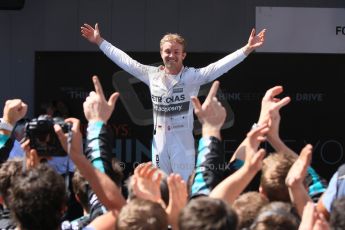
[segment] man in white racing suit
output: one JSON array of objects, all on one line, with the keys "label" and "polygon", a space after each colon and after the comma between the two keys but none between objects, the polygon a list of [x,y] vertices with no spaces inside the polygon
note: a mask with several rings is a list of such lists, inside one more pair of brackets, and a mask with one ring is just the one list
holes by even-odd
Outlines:
[{"label": "man in white racing suit", "polygon": [[173,173],[179,173],[186,182],[195,165],[195,152],[193,132],[193,111],[190,96],[197,96],[200,86],[210,82],[221,76],[239,63],[255,49],[263,45],[265,36],[265,29],[256,35],[254,28],[249,37],[248,43],[242,48],[207,66],[202,68],[193,68],[184,66],[183,61],[186,56],[185,45],[185,40],[179,34],[167,34],[160,40],[160,53],[164,66],[154,66],[144,65],[133,59],[124,52],[111,44],[102,38],[97,24],[93,27],[85,23],[81,28],[82,36],[92,43],[97,44],[104,54],[120,67],[149,86],[153,108],[154,132],[152,144],[152,161],[154,165],[160,168],[168,174]]}]

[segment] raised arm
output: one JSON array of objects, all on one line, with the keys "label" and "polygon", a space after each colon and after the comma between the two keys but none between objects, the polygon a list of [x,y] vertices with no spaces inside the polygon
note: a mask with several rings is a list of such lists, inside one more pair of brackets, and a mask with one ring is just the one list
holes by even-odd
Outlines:
[{"label": "raised arm", "polygon": [[267,91],[265,95],[262,100],[261,110],[259,119],[257,124],[269,123],[270,129],[267,136],[268,141],[277,152],[284,152],[292,154],[297,156],[297,154],[290,149],[281,139],[279,133],[280,119],[281,121],[280,113],[280,109],[287,105],[291,101],[290,97],[285,97],[280,100],[277,96],[283,92],[283,86],[275,86]]},{"label": "raised arm", "polygon": [[212,86],[207,97],[202,105],[197,97],[191,97],[192,103],[193,104],[195,113],[199,120],[202,125],[202,136],[205,137],[213,136],[221,140],[220,130],[224,123],[226,116],[226,112],[224,107],[218,101],[216,97],[217,91],[219,87],[219,82],[215,81]]},{"label": "raised arm", "polygon": [[[110,141],[106,134],[102,135],[102,129],[106,129],[105,125],[113,112],[119,93],[113,93],[108,100],[106,100],[100,83],[97,76],[93,76],[93,80],[95,91],[90,92],[83,105],[85,117],[89,122],[88,126],[87,145],[86,154],[89,160],[84,156],[82,148],[81,135],[79,128],[79,121],[74,119],[66,120],[73,123],[72,131],[73,131],[71,155],[71,158],[82,174],[89,182],[93,191],[94,191],[101,202],[109,209],[120,209],[125,203],[125,201],[121,194],[120,189],[105,173],[111,176],[112,172],[111,163],[111,148],[109,143]],[[61,142],[66,148],[66,139],[65,135],[61,135],[61,130],[57,128],[57,132]],[[95,167],[92,166],[91,161]]]},{"label": "raised arm", "polygon": [[[280,123],[281,119],[280,113],[280,109],[287,105],[291,101],[290,97],[284,97],[281,99],[277,97],[283,92],[283,86],[275,86],[267,91],[265,95],[262,100],[262,103],[260,115],[258,122],[258,124],[269,123],[270,130],[267,135],[267,139],[276,152],[282,152],[298,157],[298,154],[288,147],[281,138],[279,132]],[[309,196],[311,196],[313,200],[317,200],[321,194],[325,191],[326,185],[325,181],[310,167],[307,168],[308,175],[311,179],[308,185],[309,189]]]},{"label": "raised arm", "polygon": [[[105,174],[94,168],[91,164],[86,158],[83,153],[82,142],[82,136],[80,130],[80,120],[73,118],[69,118],[64,121],[72,123],[72,139],[70,152],[70,156],[73,161],[80,172],[85,178],[89,183],[91,187],[98,197],[103,204],[110,210],[120,210],[125,203],[126,203],[124,198],[122,195],[120,190],[110,178]],[[56,132],[58,136],[60,141],[67,151],[67,138],[59,127],[55,126],[56,128]]]},{"label": "raised arm", "polygon": [[221,138],[220,130],[225,120],[226,112],[224,108],[216,98],[216,94],[219,86],[219,82],[215,80],[206,99],[202,105],[196,96],[191,98],[197,116],[202,125],[202,137],[199,142],[196,166],[195,169],[195,174],[191,188],[191,192],[190,196],[193,197],[201,195],[208,195],[213,188],[224,178],[224,153]]},{"label": "raised arm", "polygon": [[262,161],[265,155],[265,151],[262,149],[258,150],[260,143],[266,139],[265,135],[267,134],[268,130],[267,123],[261,126],[251,130],[247,135],[247,144],[244,148],[246,158],[243,167],[242,167],[225,179],[214,188],[209,197],[222,199],[230,204],[234,203],[233,202],[247,186],[261,168],[262,166]]},{"label": "raised arm", "polygon": [[[282,99],[275,97],[284,91],[282,86],[276,86],[266,91],[261,103],[261,109],[259,117],[257,124],[258,125],[268,124],[270,128],[267,134],[267,138],[275,149],[277,151],[291,151],[282,141],[279,136],[280,113],[279,115],[280,109],[289,103],[291,99],[289,97],[285,97]],[[231,161],[233,161],[236,159],[245,160],[245,146],[248,145],[248,140],[246,137],[232,156]]]},{"label": "raised arm", "polygon": [[89,95],[83,104],[84,113],[86,118],[88,122],[86,145],[85,153],[87,157],[92,163],[96,167],[101,171],[107,173],[110,177],[113,172],[112,167],[112,159],[115,157],[112,153],[113,141],[113,136],[111,131],[106,125],[114,109],[117,100],[119,96],[119,93],[113,93],[107,101],[105,98],[102,87],[97,76],[93,76],[92,80],[94,84],[95,91],[91,91]]},{"label": "raised arm", "polygon": [[[22,100],[18,99],[14,99],[10,100],[6,100],[4,108],[3,111],[3,116],[1,120],[1,123],[5,123],[8,127],[12,127],[12,130],[16,123],[16,122],[25,116],[27,112],[27,106]],[[11,131],[7,129],[0,129],[0,134],[6,135],[10,136],[12,131]]]},{"label": "raised arm", "polygon": [[307,174],[307,170],[311,162],[312,156],[312,150],[313,150],[312,146],[308,144],[302,150],[299,156],[290,169],[286,178],[286,185],[287,185],[291,201],[296,208],[300,216],[302,217],[304,208],[308,201],[313,202],[309,196],[304,183]]},{"label": "raised arm", "polygon": [[167,180],[169,191],[169,203],[167,209],[166,207],[166,211],[168,215],[168,219],[169,223],[172,227],[172,229],[178,229],[178,218],[180,213],[182,209],[186,206],[188,197],[186,184],[183,180],[180,175],[176,174],[170,174]]},{"label": "raised arm", "polygon": [[151,66],[142,64],[132,58],[126,53],[113,45],[101,37],[99,27],[97,22],[94,28],[88,24],[85,23],[81,28],[81,35],[85,38],[90,42],[95,44],[99,46],[100,50],[111,60],[117,65],[124,70],[148,85],[149,83],[148,73],[150,70],[154,71],[158,68]]},{"label": "raised arm", "polygon": [[[116,180],[118,173],[112,167],[112,163],[115,157],[115,155],[111,152],[114,145],[113,140],[114,140],[113,133],[110,128],[106,125],[114,109],[116,101],[119,95],[118,93],[113,93],[108,100],[105,98],[102,87],[97,76],[93,76],[92,80],[94,85],[95,90],[90,92],[90,93],[83,104],[84,112],[85,116],[88,121],[85,154],[87,158],[95,168],[104,173],[120,186],[122,186]],[[90,206],[90,216],[92,219],[104,213],[104,208],[95,195],[92,189],[88,189],[88,195]]]},{"label": "raised arm", "polygon": [[149,163],[144,163],[140,164],[135,168],[133,178],[133,191],[136,197],[137,197],[159,203],[165,208],[164,202],[161,197],[160,184],[162,177],[161,173],[159,173],[158,168],[152,167],[152,162],[147,162]]}]

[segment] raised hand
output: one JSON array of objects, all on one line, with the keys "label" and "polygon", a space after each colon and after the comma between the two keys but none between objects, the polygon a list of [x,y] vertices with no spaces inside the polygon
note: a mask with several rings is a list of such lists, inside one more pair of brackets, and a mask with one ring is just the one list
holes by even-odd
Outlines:
[{"label": "raised hand", "polygon": [[259,171],[262,167],[262,161],[266,153],[263,149],[258,150],[260,143],[266,140],[266,135],[269,130],[267,123],[262,125],[252,130],[247,134],[248,143],[245,147],[245,161],[244,166],[249,168],[250,169],[255,171]]},{"label": "raised hand", "polygon": [[215,136],[220,138],[220,132],[219,134],[221,128],[224,123],[226,116],[226,110],[216,98],[216,94],[219,87],[219,81],[215,81],[212,86],[207,97],[202,105],[197,97],[191,97],[192,103],[193,104],[195,113],[202,125],[203,136]]},{"label": "raised hand", "polygon": [[58,137],[61,144],[64,149],[68,154],[76,156],[80,154],[84,155],[83,154],[83,144],[82,135],[80,129],[80,120],[79,120],[75,118],[68,118],[64,120],[66,121],[64,122],[69,123],[72,125],[71,129],[72,133],[71,148],[69,151],[68,148],[67,150],[68,134],[63,132],[60,125],[54,124],[54,129]]},{"label": "raised hand", "polygon": [[244,48],[244,52],[247,56],[248,55],[254,50],[257,48],[261,47],[264,44],[265,36],[266,29],[264,29],[257,34],[257,35],[255,34],[256,32],[254,28],[253,28],[249,37],[247,45]]},{"label": "raised hand", "polygon": [[256,48],[257,48],[263,45],[264,42],[266,29],[261,30],[256,36],[255,33],[256,32],[254,28],[253,28],[249,37],[248,42],[249,46],[255,49]]},{"label": "raised hand", "polygon": [[28,139],[21,144],[21,148],[24,150],[26,157],[25,156],[25,161],[26,169],[30,169],[35,167],[39,165],[42,159],[51,159],[51,157],[46,157],[48,156],[43,157],[39,156],[36,149],[31,149],[30,146],[30,140]]},{"label": "raised hand", "polygon": [[119,93],[113,93],[110,97],[108,101],[105,98],[102,87],[97,76],[93,76],[92,80],[93,80],[95,91],[91,91],[89,95],[83,104],[84,112],[86,118],[89,122],[100,121],[106,123],[110,117],[114,109],[117,100],[119,96]]},{"label": "raised hand", "polygon": [[[125,204],[125,200],[121,193],[120,189],[118,187],[107,175],[91,165],[91,162],[84,156],[83,151],[83,146],[82,135],[80,131],[80,121],[75,118],[69,118],[64,121],[72,124],[72,137],[71,148],[69,153],[71,158],[81,173],[89,183],[91,187],[103,205],[109,210],[120,210]],[[57,134],[61,143],[67,152],[67,134],[64,134],[59,125],[55,125],[54,127]]]},{"label": "raised hand", "polygon": [[169,224],[173,226],[173,229],[177,229],[178,221],[178,217],[180,212],[185,206],[186,205],[188,196],[187,191],[187,186],[185,182],[181,177],[180,175],[176,174],[170,174],[167,180],[169,191],[169,203],[167,208],[166,209],[167,215],[168,213]]},{"label": "raised hand", "polygon": [[298,185],[300,185],[303,189],[303,183],[305,178],[306,178],[308,166],[310,165],[312,157],[312,153],[313,149],[312,145],[308,144],[302,149],[302,150],[299,156],[292,166],[291,167],[286,178],[286,184],[288,187],[292,187]]},{"label": "raised hand", "polygon": [[165,203],[161,200],[160,185],[162,175],[158,172],[158,168],[156,168],[152,167],[152,162],[147,162],[149,163],[143,163],[137,166],[134,172],[133,179],[133,191],[136,196],[145,199],[160,203]]},{"label": "raised hand", "polygon": [[312,201],[308,194],[304,184],[304,180],[307,174],[307,170],[311,162],[312,156],[312,149],[313,151],[312,145],[308,144],[302,149],[300,154],[297,159],[291,167],[285,179],[285,183],[288,189],[291,201],[294,205],[298,212],[300,216],[304,215],[303,210],[306,204],[310,201]]},{"label": "raised hand", "polygon": [[82,27],[81,25],[81,32],[82,36],[88,40],[90,42],[99,45],[102,43],[103,39],[100,34],[99,27],[98,28],[98,23],[95,24],[95,28],[94,28],[88,24],[85,23]]},{"label": "raised hand", "polygon": [[283,87],[281,86],[276,86],[266,91],[261,103],[261,109],[259,118],[258,122],[259,126],[261,124],[268,123],[270,128],[270,129],[267,135],[270,142],[273,139],[279,139],[279,135],[280,115],[280,109],[286,105],[291,101],[290,97],[285,97],[281,99],[275,97],[283,92]]},{"label": "raised hand", "polygon": [[3,118],[5,122],[13,126],[15,125],[17,121],[21,119],[26,115],[27,111],[27,106],[22,100],[18,99],[14,99],[10,100],[5,101],[5,105],[3,111]]},{"label": "raised hand", "polygon": [[281,86],[275,86],[266,91],[266,92],[263,98],[262,98],[260,115],[259,119],[258,124],[267,123],[268,123],[273,113],[279,113],[280,109],[286,105],[291,101],[290,97],[285,97],[282,99],[275,97],[283,92],[283,87]]}]

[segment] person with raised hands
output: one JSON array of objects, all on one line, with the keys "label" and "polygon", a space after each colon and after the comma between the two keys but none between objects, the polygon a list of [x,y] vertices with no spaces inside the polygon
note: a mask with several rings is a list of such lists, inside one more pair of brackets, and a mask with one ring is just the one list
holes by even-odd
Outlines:
[{"label": "person with raised hands", "polygon": [[202,125],[202,137],[199,141],[196,166],[194,175],[191,179],[191,187],[189,196],[192,198],[204,195],[208,196],[214,187],[224,178],[225,158],[220,131],[226,117],[226,111],[218,100],[216,96],[219,86],[219,82],[215,80],[203,104],[202,105],[197,97],[192,97],[191,99],[195,113]]},{"label": "person with raised hands", "polygon": [[[254,123],[253,128],[264,124],[268,124],[269,130],[267,134],[267,140],[273,142],[273,147],[277,150],[275,151],[283,150],[282,148],[287,146],[284,145],[279,137],[279,128],[280,116],[279,112],[281,108],[288,104],[291,100],[290,97],[285,97],[281,99],[277,98],[277,94],[278,95],[283,92],[283,86],[276,86],[267,90],[263,98],[262,98],[260,115],[257,123]],[[245,158],[245,146],[247,145],[248,139],[246,138],[240,145],[235,152],[232,157],[230,161],[234,161],[235,159],[244,160]]]},{"label": "person with raised hands", "polygon": [[[261,125],[267,123],[269,127],[269,131],[267,133],[267,140],[274,149],[276,153],[282,153],[284,154],[276,157],[278,159],[293,163],[294,159],[297,159],[298,155],[293,150],[288,147],[280,137],[279,133],[280,121],[281,121],[280,110],[291,102],[291,98],[287,96],[279,99],[279,95],[283,93],[283,86],[275,86],[267,90],[261,102],[261,109],[259,117],[258,122],[253,125],[254,128]],[[326,185],[325,181],[310,167],[308,167],[308,176],[310,183],[308,184],[309,188],[308,192],[313,200],[318,200],[323,191],[325,191]],[[230,161],[230,168],[234,168],[236,170],[243,165],[243,161],[245,158],[245,147],[248,143],[247,137],[240,145],[235,152],[232,157]],[[275,157],[272,158],[276,167],[286,167],[286,174],[289,169],[287,165],[283,166],[283,162],[280,163],[276,161]],[[272,165],[268,165],[266,168],[264,165],[264,169],[268,168],[272,172]],[[284,177],[284,181],[286,175],[281,175],[280,178]],[[276,173],[273,175],[278,176]],[[282,172],[283,170],[279,171]]]},{"label": "person with raised hands", "polygon": [[[91,187],[104,206],[108,209],[111,210],[115,209],[118,210],[126,203],[124,197],[122,196],[120,188],[105,174],[100,171],[92,165],[84,155],[83,150],[83,146],[82,135],[80,131],[80,121],[75,118],[69,118],[64,121],[72,123],[72,136],[71,147],[69,153],[71,158],[81,173],[89,183]],[[56,128],[56,132],[65,150],[67,150],[67,136],[62,132],[61,128]]]},{"label": "person with raised hands", "polygon": [[187,202],[187,189],[186,184],[183,180],[181,176],[177,174],[171,174],[167,177],[167,181],[169,193],[169,202],[167,206],[162,199],[160,185],[162,177],[162,172],[157,168],[152,166],[152,162],[146,162],[148,163],[143,163],[137,166],[131,179],[131,187],[133,191],[133,195],[131,200],[138,198],[152,201],[160,204],[165,210],[167,214],[168,219],[168,223],[176,230],[178,223],[178,216],[180,212],[185,206]]},{"label": "person with raised hands", "polygon": [[[111,166],[109,147],[111,150],[110,138],[106,135],[108,135],[105,125],[114,109],[119,93],[113,93],[110,97],[108,101],[106,100],[100,83],[97,76],[93,76],[93,80],[95,91],[90,92],[83,105],[85,117],[89,121],[87,139],[87,148],[85,152],[89,160],[84,156],[82,137],[80,130],[80,120],[73,118],[69,118],[64,121],[72,123],[72,133],[71,148],[69,152],[71,158],[81,173],[89,183],[91,187],[103,205],[109,210],[120,210],[122,206],[126,203],[124,198],[121,193],[121,188],[116,185],[106,173],[108,168],[110,172]],[[56,132],[65,150],[67,150],[67,135],[64,134],[59,126],[55,125]],[[99,146],[95,146],[102,141],[104,141]],[[99,166],[94,168],[93,164]],[[104,136],[102,132],[104,129]],[[100,162],[96,164],[95,162]]]},{"label": "person with raised hands", "polygon": [[[285,97],[281,99],[275,97],[280,94],[283,90],[283,86],[276,86],[267,90],[261,102],[261,109],[259,118],[257,123],[253,123],[252,129],[264,124],[268,125],[269,129],[267,133],[267,141],[269,136],[272,132],[272,122],[271,115],[276,113],[284,106],[289,103],[291,99],[289,97]],[[229,162],[226,173],[231,174],[236,171],[243,166],[246,155],[246,147],[249,143],[248,136],[247,136],[236,149]],[[246,190],[257,190],[258,185],[257,181],[260,179],[257,178],[256,177]],[[278,114],[279,116],[279,111]]]},{"label": "person with raised hands", "polygon": [[[87,158],[92,164],[96,168],[100,171],[108,175],[114,182],[118,184],[116,180],[117,176],[117,172],[113,170],[113,162],[115,159],[115,155],[111,152],[114,145],[114,138],[113,133],[107,123],[114,110],[116,102],[119,96],[117,92],[111,94],[108,100],[106,99],[100,82],[97,76],[93,76],[92,81],[94,86],[94,90],[90,92],[88,98],[87,96],[83,104],[84,115],[88,122],[87,134],[85,146],[85,154]],[[90,219],[94,219],[98,216],[104,214],[106,210],[98,200],[92,190],[89,190],[89,200],[91,208],[90,211]]]},{"label": "person with raised hands", "polygon": [[247,134],[247,139],[248,143],[245,147],[245,158],[244,165],[239,169],[225,179],[214,188],[210,194],[210,197],[215,198],[222,199],[231,204],[234,202],[237,197],[241,194],[257,173],[261,170],[263,158],[265,157],[266,152],[263,148],[258,150],[260,143],[266,140],[266,135],[269,130],[267,123],[262,125],[252,130]]},{"label": "person with raised hands", "polygon": [[144,65],[133,59],[123,51],[111,44],[102,37],[97,22],[94,27],[88,24],[81,25],[81,35],[90,42],[99,46],[105,55],[120,67],[149,86],[153,108],[154,124],[152,150],[152,156],[153,164],[162,169],[166,174],[175,173],[179,173],[186,181],[193,170],[195,165],[195,153],[193,131],[193,114],[191,102],[190,100],[191,96],[197,96],[201,85],[211,82],[225,73],[244,60],[250,53],[264,44],[266,30],[264,29],[257,33],[255,29],[252,29],[247,42],[243,47],[219,60],[202,68],[194,68],[184,66],[183,62],[187,55],[186,50],[186,41],[181,35],[169,33],[163,36],[160,42],[160,54],[164,65],[156,66]]},{"label": "person with raised hands", "polygon": [[[261,107],[260,116],[258,122],[259,125],[266,122],[268,123],[270,128],[267,134],[267,139],[269,143],[274,149],[278,153],[284,153],[289,158],[298,158],[298,154],[286,145],[281,138],[279,133],[280,121],[281,121],[280,110],[284,107],[290,103],[291,99],[287,96],[281,99],[277,97],[283,92],[283,86],[276,86],[267,90],[262,100]],[[317,174],[317,172],[311,167],[307,167],[307,175],[309,183],[307,184],[309,196],[315,201],[319,199],[322,193],[326,190],[327,182]]]}]

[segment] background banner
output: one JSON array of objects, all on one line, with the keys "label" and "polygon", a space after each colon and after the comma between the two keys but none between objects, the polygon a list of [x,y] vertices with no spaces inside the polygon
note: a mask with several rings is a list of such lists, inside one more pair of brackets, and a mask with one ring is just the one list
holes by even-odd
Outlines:
[{"label": "background banner", "polygon": [[[345,144],[344,125],[344,111],[343,113],[345,87],[344,72],[345,55],[337,54],[281,54],[253,53],[245,60],[220,78],[220,91],[217,96],[226,107],[228,115],[222,134],[224,141],[224,149],[229,159],[254,122],[258,119],[262,97],[267,89],[280,84],[285,88],[282,96],[291,96],[292,102],[281,110],[281,121],[280,136],[297,154],[308,142],[314,146],[312,166],[325,178],[329,179],[338,166],[344,162],[344,148]],[[35,110],[36,116],[42,112],[41,105],[53,101],[61,101],[67,105],[70,115],[81,119],[84,132],[87,125],[83,113],[82,104],[93,87],[91,79],[92,75],[98,75],[102,84],[107,98],[113,91],[119,91],[121,95],[109,123],[115,133],[116,141],[113,151],[122,163],[128,174],[138,163],[151,159],[152,123],[152,105],[148,87],[123,71],[99,52],[37,52],[35,66]],[[202,67],[226,55],[220,54],[189,53],[185,63],[185,66]],[[134,58],[142,63],[156,65],[160,58],[158,53],[128,53]],[[208,91],[208,86],[204,86],[200,92],[202,101]],[[199,139],[200,125],[195,123],[196,139]],[[263,144],[267,149],[271,151],[269,144]]]},{"label": "background banner", "polygon": [[267,29],[265,45],[261,48],[257,52],[271,52],[304,53],[345,53],[345,8],[315,8],[293,7],[256,7],[256,28],[260,29],[265,28]]}]

